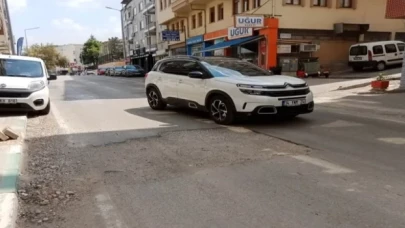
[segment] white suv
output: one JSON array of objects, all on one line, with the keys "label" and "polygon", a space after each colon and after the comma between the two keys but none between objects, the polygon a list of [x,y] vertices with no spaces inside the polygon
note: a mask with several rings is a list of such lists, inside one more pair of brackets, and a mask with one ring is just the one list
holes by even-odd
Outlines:
[{"label": "white suv", "polygon": [[190,108],[208,111],[213,120],[219,124],[231,124],[238,114],[278,115],[283,117],[292,118],[298,115],[312,112],[314,108],[313,96],[306,82],[298,78],[287,76],[275,76],[270,72],[262,69],[248,62],[234,58],[220,57],[204,57],[174,56],[158,61],[153,68],[146,76],[145,82],[147,99],[151,108],[157,110],[165,109],[166,105],[185,106]]},{"label": "white suv", "polygon": [[46,67],[44,63],[41,59],[37,58],[19,56],[5,55],[0,55],[0,112],[5,111],[16,111],[35,112],[41,115],[47,115],[50,111],[50,102],[48,84],[48,80],[56,80],[56,74],[48,75]]}]

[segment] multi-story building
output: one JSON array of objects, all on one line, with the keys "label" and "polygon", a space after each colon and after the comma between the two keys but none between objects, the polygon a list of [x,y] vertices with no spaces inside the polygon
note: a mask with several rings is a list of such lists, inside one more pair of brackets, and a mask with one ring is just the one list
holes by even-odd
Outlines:
[{"label": "multi-story building", "polygon": [[126,52],[129,56],[132,64],[139,65],[145,69],[149,70],[153,67],[155,60],[158,43],[157,42],[157,30],[155,10],[155,4],[154,0],[124,0],[120,3],[125,4],[122,12],[124,20],[124,24],[123,26]]},{"label": "multi-story building", "polygon": [[[385,9],[386,1],[378,0],[224,0],[160,0],[157,5],[158,23],[162,25],[166,25],[169,30],[178,30],[180,34],[180,40],[167,42],[170,54],[221,55],[228,55],[242,57],[251,61],[264,68],[279,65],[283,66],[283,71],[295,71],[298,67],[297,62],[300,57],[318,57],[321,65],[334,69],[346,68],[349,46],[357,42],[398,39],[405,40],[405,25],[402,21],[385,18]],[[235,28],[235,15],[243,22],[253,22],[254,29],[240,28]],[[253,20],[258,20],[262,23],[257,23]]]},{"label": "multi-story building", "polygon": [[[116,47],[111,47],[111,45],[114,45],[109,41],[105,41],[101,43],[100,51],[99,56],[99,64],[102,64],[110,62],[118,61],[123,59],[122,51],[123,47],[123,44],[122,39],[119,39],[117,43],[115,45],[117,45]],[[117,50],[120,50],[118,53]]]},{"label": "multi-story building", "polygon": [[8,5],[6,0],[0,0],[0,53],[5,54],[13,54],[15,53],[14,44],[14,39],[12,31],[11,22],[8,6]]},{"label": "multi-story building", "polygon": [[83,45],[81,44],[68,44],[66,45],[60,45],[56,46],[56,49],[60,55],[65,56],[68,60],[71,67],[80,67],[84,65],[80,57],[81,53],[83,49]]}]

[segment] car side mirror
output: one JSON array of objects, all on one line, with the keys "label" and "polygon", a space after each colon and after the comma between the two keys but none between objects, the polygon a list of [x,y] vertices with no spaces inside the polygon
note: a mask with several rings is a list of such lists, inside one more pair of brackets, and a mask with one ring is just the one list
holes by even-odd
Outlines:
[{"label": "car side mirror", "polygon": [[49,80],[57,80],[57,75],[56,74],[53,74],[49,75],[48,81]]},{"label": "car side mirror", "polygon": [[194,71],[192,72],[191,72],[187,75],[191,78],[196,79],[202,79],[204,78],[204,74],[202,72],[198,71]]}]

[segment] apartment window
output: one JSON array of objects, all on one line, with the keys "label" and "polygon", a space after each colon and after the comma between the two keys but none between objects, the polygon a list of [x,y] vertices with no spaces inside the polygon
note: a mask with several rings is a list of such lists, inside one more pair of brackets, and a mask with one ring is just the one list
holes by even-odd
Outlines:
[{"label": "apartment window", "polygon": [[163,0],[160,0],[160,10],[163,10]]},{"label": "apartment window", "polygon": [[233,0],[233,15],[239,14],[240,12],[239,8],[240,4],[240,0]]},{"label": "apartment window", "polygon": [[219,4],[218,7],[218,21],[223,20],[224,18],[224,6],[223,4]]},{"label": "apartment window", "polygon": [[195,29],[196,27],[196,15],[192,15],[192,29]]},{"label": "apartment window", "polygon": [[172,24],[171,28],[172,26],[172,31],[175,31],[175,24]]},{"label": "apartment window", "polygon": [[250,11],[249,10],[249,4],[250,0],[242,0],[242,12]]},{"label": "apartment window", "polygon": [[179,31],[179,22],[177,22],[176,25],[176,31]]},{"label": "apartment window", "polygon": [[313,6],[326,7],[327,5],[327,0],[312,0],[312,4]]},{"label": "apartment window", "polygon": [[137,13],[137,7],[135,7],[134,10],[134,15],[138,14]]},{"label": "apartment window", "polygon": [[253,0],[253,8],[257,8],[261,6],[261,0]]},{"label": "apartment window", "polygon": [[137,32],[138,32],[138,25],[135,25],[134,27],[134,31]]},{"label": "apartment window", "polygon": [[301,5],[301,0],[285,0],[285,4],[290,5]]},{"label": "apartment window", "polygon": [[142,11],[144,6],[143,3],[143,2],[142,0],[139,4],[139,8],[141,12]]},{"label": "apartment window", "polygon": [[183,31],[185,26],[184,25],[184,20],[181,20],[180,23],[180,31],[184,32]]},{"label": "apartment window", "polygon": [[145,23],[146,22],[142,21],[140,23],[140,28],[142,31],[145,27]]},{"label": "apartment window", "polygon": [[210,23],[214,23],[215,21],[215,7],[211,7],[209,13],[210,11],[210,15],[209,19]]},{"label": "apartment window", "polygon": [[353,6],[353,0],[339,0],[339,8],[352,8]]},{"label": "apartment window", "polygon": [[199,14],[198,12],[198,27],[202,27],[203,25],[203,16],[201,11]]}]

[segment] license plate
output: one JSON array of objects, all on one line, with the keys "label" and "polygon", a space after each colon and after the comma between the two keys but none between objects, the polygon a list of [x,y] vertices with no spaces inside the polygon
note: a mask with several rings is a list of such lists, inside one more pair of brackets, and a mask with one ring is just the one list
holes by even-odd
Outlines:
[{"label": "license plate", "polygon": [[296,100],[286,100],[282,101],[282,105],[285,106],[289,106],[287,107],[294,106],[299,106],[305,104],[306,104],[306,100],[304,99],[298,99]]},{"label": "license plate", "polygon": [[17,99],[0,99],[0,104],[16,104],[17,103]]},{"label": "license plate", "polygon": [[354,57],[354,60],[362,60],[362,57]]}]

